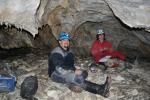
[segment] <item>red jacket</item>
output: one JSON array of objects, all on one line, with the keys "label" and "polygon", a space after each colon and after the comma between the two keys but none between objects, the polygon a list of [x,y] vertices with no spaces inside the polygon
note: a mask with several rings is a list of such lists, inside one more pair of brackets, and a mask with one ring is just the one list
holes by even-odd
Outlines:
[{"label": "red jacket", "polygon": [[124,55],[117,51],[113,50],[112,44],[108,41],[104,41],[102,44],[99,40],[95,40],[97,41],[94,41],[93,45],[92,43],[91,53],[94,58],[94,61],[95,59],[96,63],[99,63],[99,60],[104,57],[108,55],[109,55],[113,58],[118,58],[122,60],[126,59],[125,58]]}]

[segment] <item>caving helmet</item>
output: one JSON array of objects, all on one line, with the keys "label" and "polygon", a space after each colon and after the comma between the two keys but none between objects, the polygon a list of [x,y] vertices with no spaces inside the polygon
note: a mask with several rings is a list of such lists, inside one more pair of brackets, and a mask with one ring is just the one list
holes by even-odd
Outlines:
[{"label": "caving helmet", "polygon": [[104,31],[102,29],[98,29],[97,32],[98,35],[104,34]]},{"label": "caving helmet", "polygon": [[68,33],[64,32],[60,32],[58,39],[61,40],[70,40],[70,35]]},{"label": "caving helmet", "polygon": [[104,33],[103,29],[98,29],[97,32],[96,36],[96,40],[99,40],[99,35],[104,35],[104,41],[105,39],[105,31]]}]

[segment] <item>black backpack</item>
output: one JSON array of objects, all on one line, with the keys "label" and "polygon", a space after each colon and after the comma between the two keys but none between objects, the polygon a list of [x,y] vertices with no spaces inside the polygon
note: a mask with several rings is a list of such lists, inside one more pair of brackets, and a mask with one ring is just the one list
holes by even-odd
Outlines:
[{"label": "black backpack", "polygon": [[34,95],[35,95],[36,92],[38,88],[38,80],[36,76],[28,76],[30,77],[26,77],[22,83],[21,85],[20,96],[25,99],[32,100]]}]

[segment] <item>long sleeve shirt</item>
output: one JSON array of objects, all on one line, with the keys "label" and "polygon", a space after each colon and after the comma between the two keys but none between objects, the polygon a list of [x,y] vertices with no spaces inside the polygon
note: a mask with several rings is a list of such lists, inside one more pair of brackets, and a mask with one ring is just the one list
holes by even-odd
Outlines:
[{"label": "long sleeve shirt", "polygon": [[53,72],[53,71],[58,70],[56,69],[61,67],[62,69],[69,70],[75,70],[74,63],[74,55],[71,49],[68,50],[70,51],[64,51],[60,46],[56,46],[58,47],[54,48],[49,56],[48,64],[49,66],[48,65],[49,69],[48,67],[48,73],[50,77],[51,75]]},{"label": "long sleeve shirt", "polygon": [[104,57],[107,56],[115,57],[120,59],[123,60],[125,59],[124,55],[117,51],[113,50],[112,44],[108,41],[103,41],[102,44],[99,40],[95,40],[97,41],[94,41],[92,45],[91,52],[92,56],[93,56],[96,63],[99,63],[99,60]]}]

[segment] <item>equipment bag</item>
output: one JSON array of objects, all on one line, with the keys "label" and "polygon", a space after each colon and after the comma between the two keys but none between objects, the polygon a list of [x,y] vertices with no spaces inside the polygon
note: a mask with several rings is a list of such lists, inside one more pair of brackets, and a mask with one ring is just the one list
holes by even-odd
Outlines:
[{"label": "equipment bag", "polygon": [[16,77],[14,76],[6,76],[0,75],[0,92],[11,92],[15,90],[16,81]]},{"label": "equipment bag", "polygon": [[36,76],[28,76],[30,77],[26,77],[22,83],[21,86],[20,94],[22,98],[29,99],[33,98],[33,97],[37,91],[38,87],[38,81]]}]

